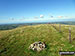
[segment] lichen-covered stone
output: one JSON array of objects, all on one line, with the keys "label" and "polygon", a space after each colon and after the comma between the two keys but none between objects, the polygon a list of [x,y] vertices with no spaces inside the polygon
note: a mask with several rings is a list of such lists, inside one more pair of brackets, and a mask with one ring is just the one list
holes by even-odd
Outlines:
[{"label": "lichen-covered stone", "polygon": [[35,42],[29,46],[29,49],[32,49],[34,52],[34,50],[39,51],[41,51],[45,49],[46,48],[46,44],[42,42],[38,41],[40,42]]}]

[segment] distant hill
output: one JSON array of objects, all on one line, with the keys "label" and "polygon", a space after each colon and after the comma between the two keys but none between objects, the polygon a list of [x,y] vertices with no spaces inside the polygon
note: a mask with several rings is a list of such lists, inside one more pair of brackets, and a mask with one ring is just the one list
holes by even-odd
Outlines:
[{"label": "distant hill", "polygon": [[45,23],[18,23],[16,24],[1,24],[0,26],[0,30],[8,30],[16,28],[22,26],[33,25],[43,24],[47,24]]},{"label": "distant hill", "polygon": [[56,24],[62,24],[71,25],[75,25],[75,21],[65,21],[61,22],[47,22],[35,23],[24,23],[12,24],[4,24],[0,25],[0,30],[8,30],[16,28],[22,26],[34,25],[43,24],[49,24],[47,23]]},{"label": "distant hill", "polygon": [[62,22],[53,22],[51,23],[58,24],[62,24],[71,25],[75,25],[75,21],[66,21]]}]

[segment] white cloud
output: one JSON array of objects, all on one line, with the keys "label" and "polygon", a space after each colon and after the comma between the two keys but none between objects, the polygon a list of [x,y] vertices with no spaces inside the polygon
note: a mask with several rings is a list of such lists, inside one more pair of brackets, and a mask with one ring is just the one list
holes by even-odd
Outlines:
[{"label": "white cloud", "polygon": [[44,15],[40,15],[40,18],[44,18]]},{"label": "white cloud", "polygon": [[9,17],[9,20],[13,20],[15,19],[11,17],[10,19]]},{"label": "white cloud", "polygon": [[37,15],[36,17],[35,15],[34,19],[38,19]]},{"label": "white cloud", "polygon": [[58,18],[63,18],[63,16],[58,16]]},{"label": "white cloud", "polygon": [[53,18],[53,16],[50,17]]}]

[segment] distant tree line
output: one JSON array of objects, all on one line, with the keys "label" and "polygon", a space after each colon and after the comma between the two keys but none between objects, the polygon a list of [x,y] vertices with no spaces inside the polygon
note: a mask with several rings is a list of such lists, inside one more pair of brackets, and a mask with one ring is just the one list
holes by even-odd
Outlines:
[{"label": "distant tree line", "polygon": [[0,30],[6,30],[13,29],[19,26],[20,25],[0,25]]},{"label": "distant tree line", "polygon": [[66,21],[62,22],[53,22],[51,23],[58,24],[64,24],[71,25],[75,25],[75,21]]}]

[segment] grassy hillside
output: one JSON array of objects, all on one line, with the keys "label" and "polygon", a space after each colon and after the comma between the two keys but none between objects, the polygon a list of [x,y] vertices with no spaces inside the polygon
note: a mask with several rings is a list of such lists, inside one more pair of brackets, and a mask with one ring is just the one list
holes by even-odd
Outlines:
[{"label": "grassy hillside", "polygon": [[[59,30],[58,24],[54,25],[57,27],[55,28],[49,24],[40,24],[42,25],[28,26],[18,27],[18,28],[10,30],[0,31],[0,56],[59,56],[59,52],[60,50],[63,51],[75,51],[75,39],[74,41],[75,35],[74,36],[75,32],[75,26],[71,26],[72,28],[72,43],[70,44],[68,40],[68,25],[63,25],[62,28],[62,33],[61,33],[57,30]],[[44,50],[40,52],[33,51],[28,49],[29,45],[34,42],[36,41],[41,41],[46,43],[47,44],[47,48]]]}]

